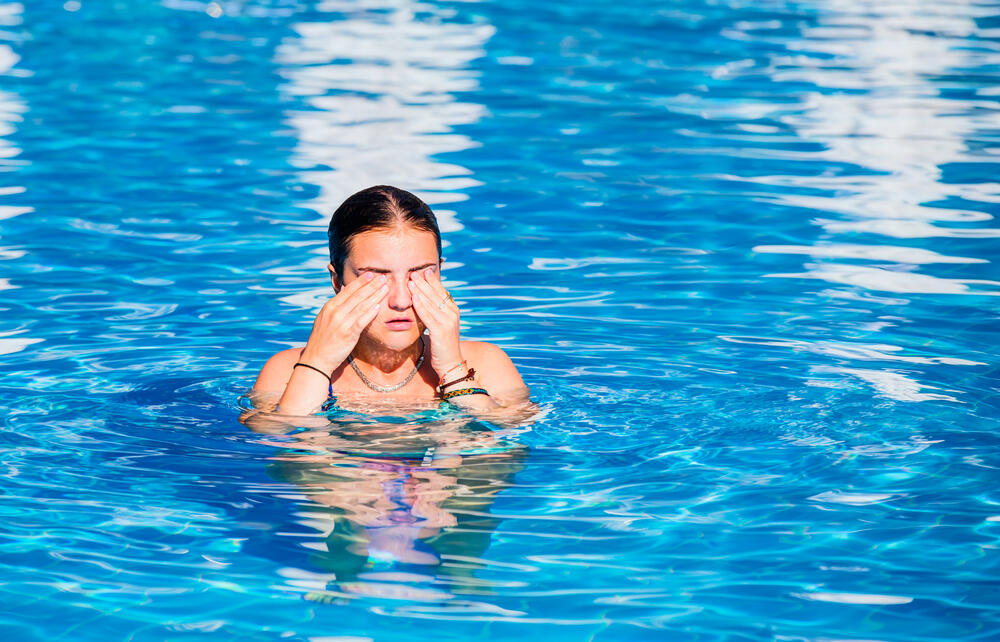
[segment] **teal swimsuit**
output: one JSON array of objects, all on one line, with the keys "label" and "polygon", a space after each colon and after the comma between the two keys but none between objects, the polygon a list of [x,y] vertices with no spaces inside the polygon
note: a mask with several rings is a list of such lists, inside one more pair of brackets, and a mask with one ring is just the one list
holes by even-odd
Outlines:
[{"label": "teal swimsuit", "polygon": [[322,412],[326,412],[333,408],[336,402],[336,400],[333,394],[332,380],[329,385],[328,395],[328,399],[324,402],[321,408]]}]

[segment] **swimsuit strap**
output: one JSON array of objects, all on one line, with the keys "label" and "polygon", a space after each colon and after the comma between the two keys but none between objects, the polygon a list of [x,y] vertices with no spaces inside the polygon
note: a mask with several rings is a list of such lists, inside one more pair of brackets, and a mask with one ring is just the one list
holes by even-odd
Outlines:
[{"label": "swimsuit strap", "polygon": [[335,407],[336,401],[334,396],[331,382],[329,385],[328,397],[326,401],[322,404],[321,409],[322,412],[326,412],[329,411]]}]

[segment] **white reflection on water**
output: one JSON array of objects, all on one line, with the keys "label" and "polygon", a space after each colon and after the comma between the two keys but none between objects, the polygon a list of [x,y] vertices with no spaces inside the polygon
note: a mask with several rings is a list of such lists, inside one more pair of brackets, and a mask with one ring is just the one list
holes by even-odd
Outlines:
[{"label": "white reflection on water", "polygon": [[[1000,296],[1000,281],[991,281],[984,279],[949,279],[913,272],[898,271],[872,267],[834,263],[807,263],[805,272],[778,274],[767,274],[763,276],[819,279],[833,283],[840,283],[885,292],[894,292],[914,294],[975,294],[983,296]],[[971,285],[986,286],[986,289],[969,287]]]},{"label": "white reflection on water", "polygon": [[753,251],[757,253],[795,254],[808,255],[815,258],[831,258],[885,261],[913,264],[940,263],[986,263],[986,259],[946,256],[927,249],[893,246],[854,244],[820,244],[816,245],[763,245],[754,247]]},{"label": "white reflection on water", "polygon": [[[957,279],[936,277],[931,275],[847,264],[817,263],[805,265],[807,271],[800,273],[777,273],[763,275],[769,277],[811,278],[879,291],[901,293],[944,294],[956,294],[994,296],[1000,295],[1000,289],[988,289],[1000,287],[1000,282],[980,279]],[[969,287],[971,285],[987,286],[986,289]]]},{"label": "white reflection on water", "polygon": [[[0,172],[27,163],[16,159],[23,151],[7,138],[16,132],[16,124],[23,121],[23,115],[29,110],[22,98],[16,94],[0,90]],[[0,333],[0,355],[21,352],[29,346],[42,342],[43,339],[17,335],[24,335],[22,329]],[[0,44],[0,80],[5,76],[29,76],[31,72],[15,67],[22,59],[9,45]],[[22,22],[23,5],[16,3],[0,3],[0,29],[19,26]],[[33,207],[5,205],[0,204],[0,220],[7,219],[34,211]],[[22,193],[26,191],[24,187],[11,184],[11,175],[6,175],[5,185],[0,186],[0,197]],[[16,247],[0,247],[0,260],[13,260],[23,257],[26,252]],[[0,278],[0,291],[17,289],[22,287],[5,278]]]},{"label": "white reflection on water", "polygon": [[[989,259],[976,256],[949,256],[926,248],[838,242],[837,236],[847,233],[854,242],[862,233],[895,239],[965,238],[984,239],[1000,237],[989,213],[963,208],[961,201],[988,205],[1000,202],[1000,184],[975,176],[960,184],[962,176],[943,175],[946,164],[982,161],[984,157],[968,142],[996,125],[995,111],[984,109],[982,99],[960,98],[941,90],[963,71],[988,64],[970,43],[982,35],[975,19],[993,11],[975,5],[922,2],[859,5],[848,0],[824,2],[818,25],[803,27],[802,37],[787,44],[802,55],[777,57],[771,61],[770,76],[780,82],[809,83],[822,89],[805,94],[803,108],[779,116],[803,140],[822,143],[823,149],[810,157],[846,169],[817,176],[763,176],[747,180],[779,188],[767,196],[792,207],[812,209],[824,213],[812,220],[824,233],[815,245],[764,245],[753,248],[760,254],[802,254],[812,259],[801,270],[764,275],[768,277],[818,279],[841,287],[823,291],[824,296],[872,297],[869,292],[909,294],[998,296],[1000,281],[929,274],[937,264],[985,264]],[[878,395],[905,402],[943,401],[960,402],[957,398],[900,372],[866,368],[817,366],[814,373],[833,373],[866,382]],[[923,364],[980,365],[973,360],[893,355],[880,346],[842,348],[829,344],[807,348],[852,361],[889,360]],[[866,331],[878,331],[884,324],[867,324]],[[857,265],[856,261],[879,261],[882,265]],[[810,385],[826,385],[821,377]]]},{"label": "white reflection on water", "polygon": [[[298,37],[287,39],[275,52],[281,76],[288,80],[280,91],[305,103],[312,109],[287,110],[285,119],[294,128],[298,141],[290,162],[302,168],[301,181],[319,186],[319,196],[301,204],[320,213],[324,221],[344,198],[359,189],[376,184],[393,184],[416,192],[431,205],[465,200],[459,191],[479,184],[467,168],[440,161],[434,156],[476,147],[475,141],[453,131],[453,127],[475,122],[486,114],[483,105],[456,101],[454,94],[478,88],[477,73],[467,68],[471,61],[485,54],[484,45],[496,30],[490,25],[449,24],[439,8],[414,2],[379,0],[352,2],[333,0],[321,3],[318,11],[331,13],[321,21],[294,24]],[[443,232],[461,228],[451,212],[436,209]]]},{"label": "white reflection on water", "polygon": [[[821,142],[825,148],[812,157],[867,169],[869,176],[846,171],[843,176],[768,176],[749,180],[793,189],[774,196],[788,205],[820,210],[832,215],[813,220],[829,235],[865,233],[903,239],[942,237],[987,238],[1000,236],[1000,229],[967,227],[993,219],[988,213],[954,207],[931,207],[925,204],[955,199],[987,203],[999,202],[1000,183],[979,181],[963,183],[943,182],[942,165],[981,160],[966,142],[980,131],[997,126],[994,112],[982,109],[982,102],[941,95],[941,77],[986,63],[968,45],[980,32],[974,19],[989,12],[986,7],[928,2],[862,5],[842,0],[825,2],[819,25],[803,28],[802,38],[787,45],[807,55],[772,59],[771,75],[779,81],[804,82],[837,91],[811,92],[805,98],[804,109],[780,117],[797,131],[800,139]],[[833,244],[807,250],[761,246],[757,252],[805,253],[815,258],[879,260],[898,263],[904,271],[817,262],[806,266],[807,272],[768,276],[809,277],[867,289],[905,293],[966,294],[996,294],[969,287],[972,283],[995,286],[994,282],[941,278],[913,272],[912,265],[932,263],[983,263],[985,259],[943,256],[929,250],[878,245],[863,250],[856,246]],[[811,196],[793,192],[804,186],[836,192],[836,197]]]},{"label": "white reflection on water", "polygon": [[877,219],[854,221],[835,221],[818,218],[815,222],[823,226],[824,230],[830,233],[848,233],[852,232],[877,234],[897,238],[921,238],[934,237],[967,238],[1000,238],[1000,229],[992,228],[948,228],[940,227],[921,221],[910,219],[905,220]]},{"label": "white reflection on water", "polygon": [[953,396],[944,394],[923,392],[924,389],[939,389],[934,386],[923,384],[901,373],[881,370],[816,366],[811,370],[816,373],[833,373],[851,375],[871,385],[879,395],[900,401],[914,402],[931,401],[940,401],[961,402]]},{"label": "white reflection on water", "polygon": [[891,499],[897,498],[899,496],[891,493],[869,493],[845,492],[837,490],[838,491],[825,491],[812,496],[807,499],[819,502],[857,506],[878,504]]},{"label": "white reflection on water", "polygon": [[[0,90],[0,168],[24,164],[14,159],[21,154],[22,150],[8,138],[16,131],[16,123],[23,121],[23,114],[27,112],[27,104],[16,94]],[[20,61],[20,56],[8,45],[0,43],[0,79],[4,76],[22,76],[30,74],[24,70],[15,68]],[[23,6],[18,3],[0,3],[0,28],[19,26],[22,21]],[[7,219],[33,211],[32,207],[0,205],[0,220]],[[24,188],[7,185],[0,188],[0,196],[24,192]]]},{"label": "white reflection on water", "polygon": [[[910,597],[890,595],[874,594],[844,593],[816,592],[812,593],[792,593],[791,595],[804,600],[830,602],[846,604],[879,605],[893,605],[908,604],[914,600]],[[863,640],[856,640],[853,642],[867,642]]]},{"label": "white reflection on water", "polygon": [[811,341],[766,337],[724,335],[717,337],[725,342],[785,348],[801,352],[808,352],[838,359],[872,361],[890,361],[925,365],[940,364],[962,366],[986,365],[980,362],[950,357],[931,357],[906,354],[903,348],[895,345],[854,343],[835,341]]},{"label": "white reflection on water", "polygon": [[43,341],[43,339],[38,338],[20,337],[15,338],[0,338],[0,354],[9,354],[22,351],[27,347],[33,344]]}]

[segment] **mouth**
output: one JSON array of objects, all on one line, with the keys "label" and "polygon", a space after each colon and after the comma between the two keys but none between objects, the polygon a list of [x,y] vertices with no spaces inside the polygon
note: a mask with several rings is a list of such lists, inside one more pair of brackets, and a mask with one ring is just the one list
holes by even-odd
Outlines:
[{"label": "mouth", "polygon": [[405,317],[399,317],[390,319],[385,322],[386,326],[391,330],[398,331],[408,330],[414,325],[414,321]]}]

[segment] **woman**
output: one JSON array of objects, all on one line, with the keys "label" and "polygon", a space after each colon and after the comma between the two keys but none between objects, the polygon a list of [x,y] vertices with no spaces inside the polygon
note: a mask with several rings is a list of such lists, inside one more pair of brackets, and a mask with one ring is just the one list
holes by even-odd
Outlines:
[{"label": "woman", "polygon": [[335,211],[329,227],[330,273],[336,296],[325,303],[317,316],[305,348],[286,349],[272,356],[264,365],[254,385],[254,398],[277,398],[276,414],[300,416],[310,414],[344,397],[414,401],[440,399],[477,413],[528,401],[528,390],[512,362],[500,348],[490,343],[459,339],[459,308],[440,282],[441,240],[436,218],[428,206],[413,194],[391,186],[374,186],[352,195]]},{"label": "woman", "polygon": [[[459,309],[440,282],[441,244],[438,226],[430,208],[414,195],[394,187],[376,186],[351,195],[335,212],[329,227],[330,273],[336,295],[319,310],[306,346],[282,351],[268,359],[254,385],[254,404],[275,414],[251,410],[241,418],[254,432],[295,433],[273,444],[281,449],[269,470],[276,480],[295,483],[306,501],[301,505],[321,532],[322,540],[309,542],[311,551],[322,551],[314,561],[323,571],[335,573],[335,585],[306,596],[313,600],[404,589],[421,576],[436,590],[453,583],[455,592],[463,591],[462,570],[444,562],[450,556],[481,557],[499,520],[490,515],[490,505],[520,467],[524,449],[504,440],[505,435],[466,416],[450,415],[414,422],[349,421],[342,417],[304,418],[317,410],[347,401],[369,411],[387,399],[395,409],[445,400],[493,423],[520,424],[534,414],[524,383],[505,352],[492,344],[459,339]],[[387,569],[404,574],[388,580]]]}]

